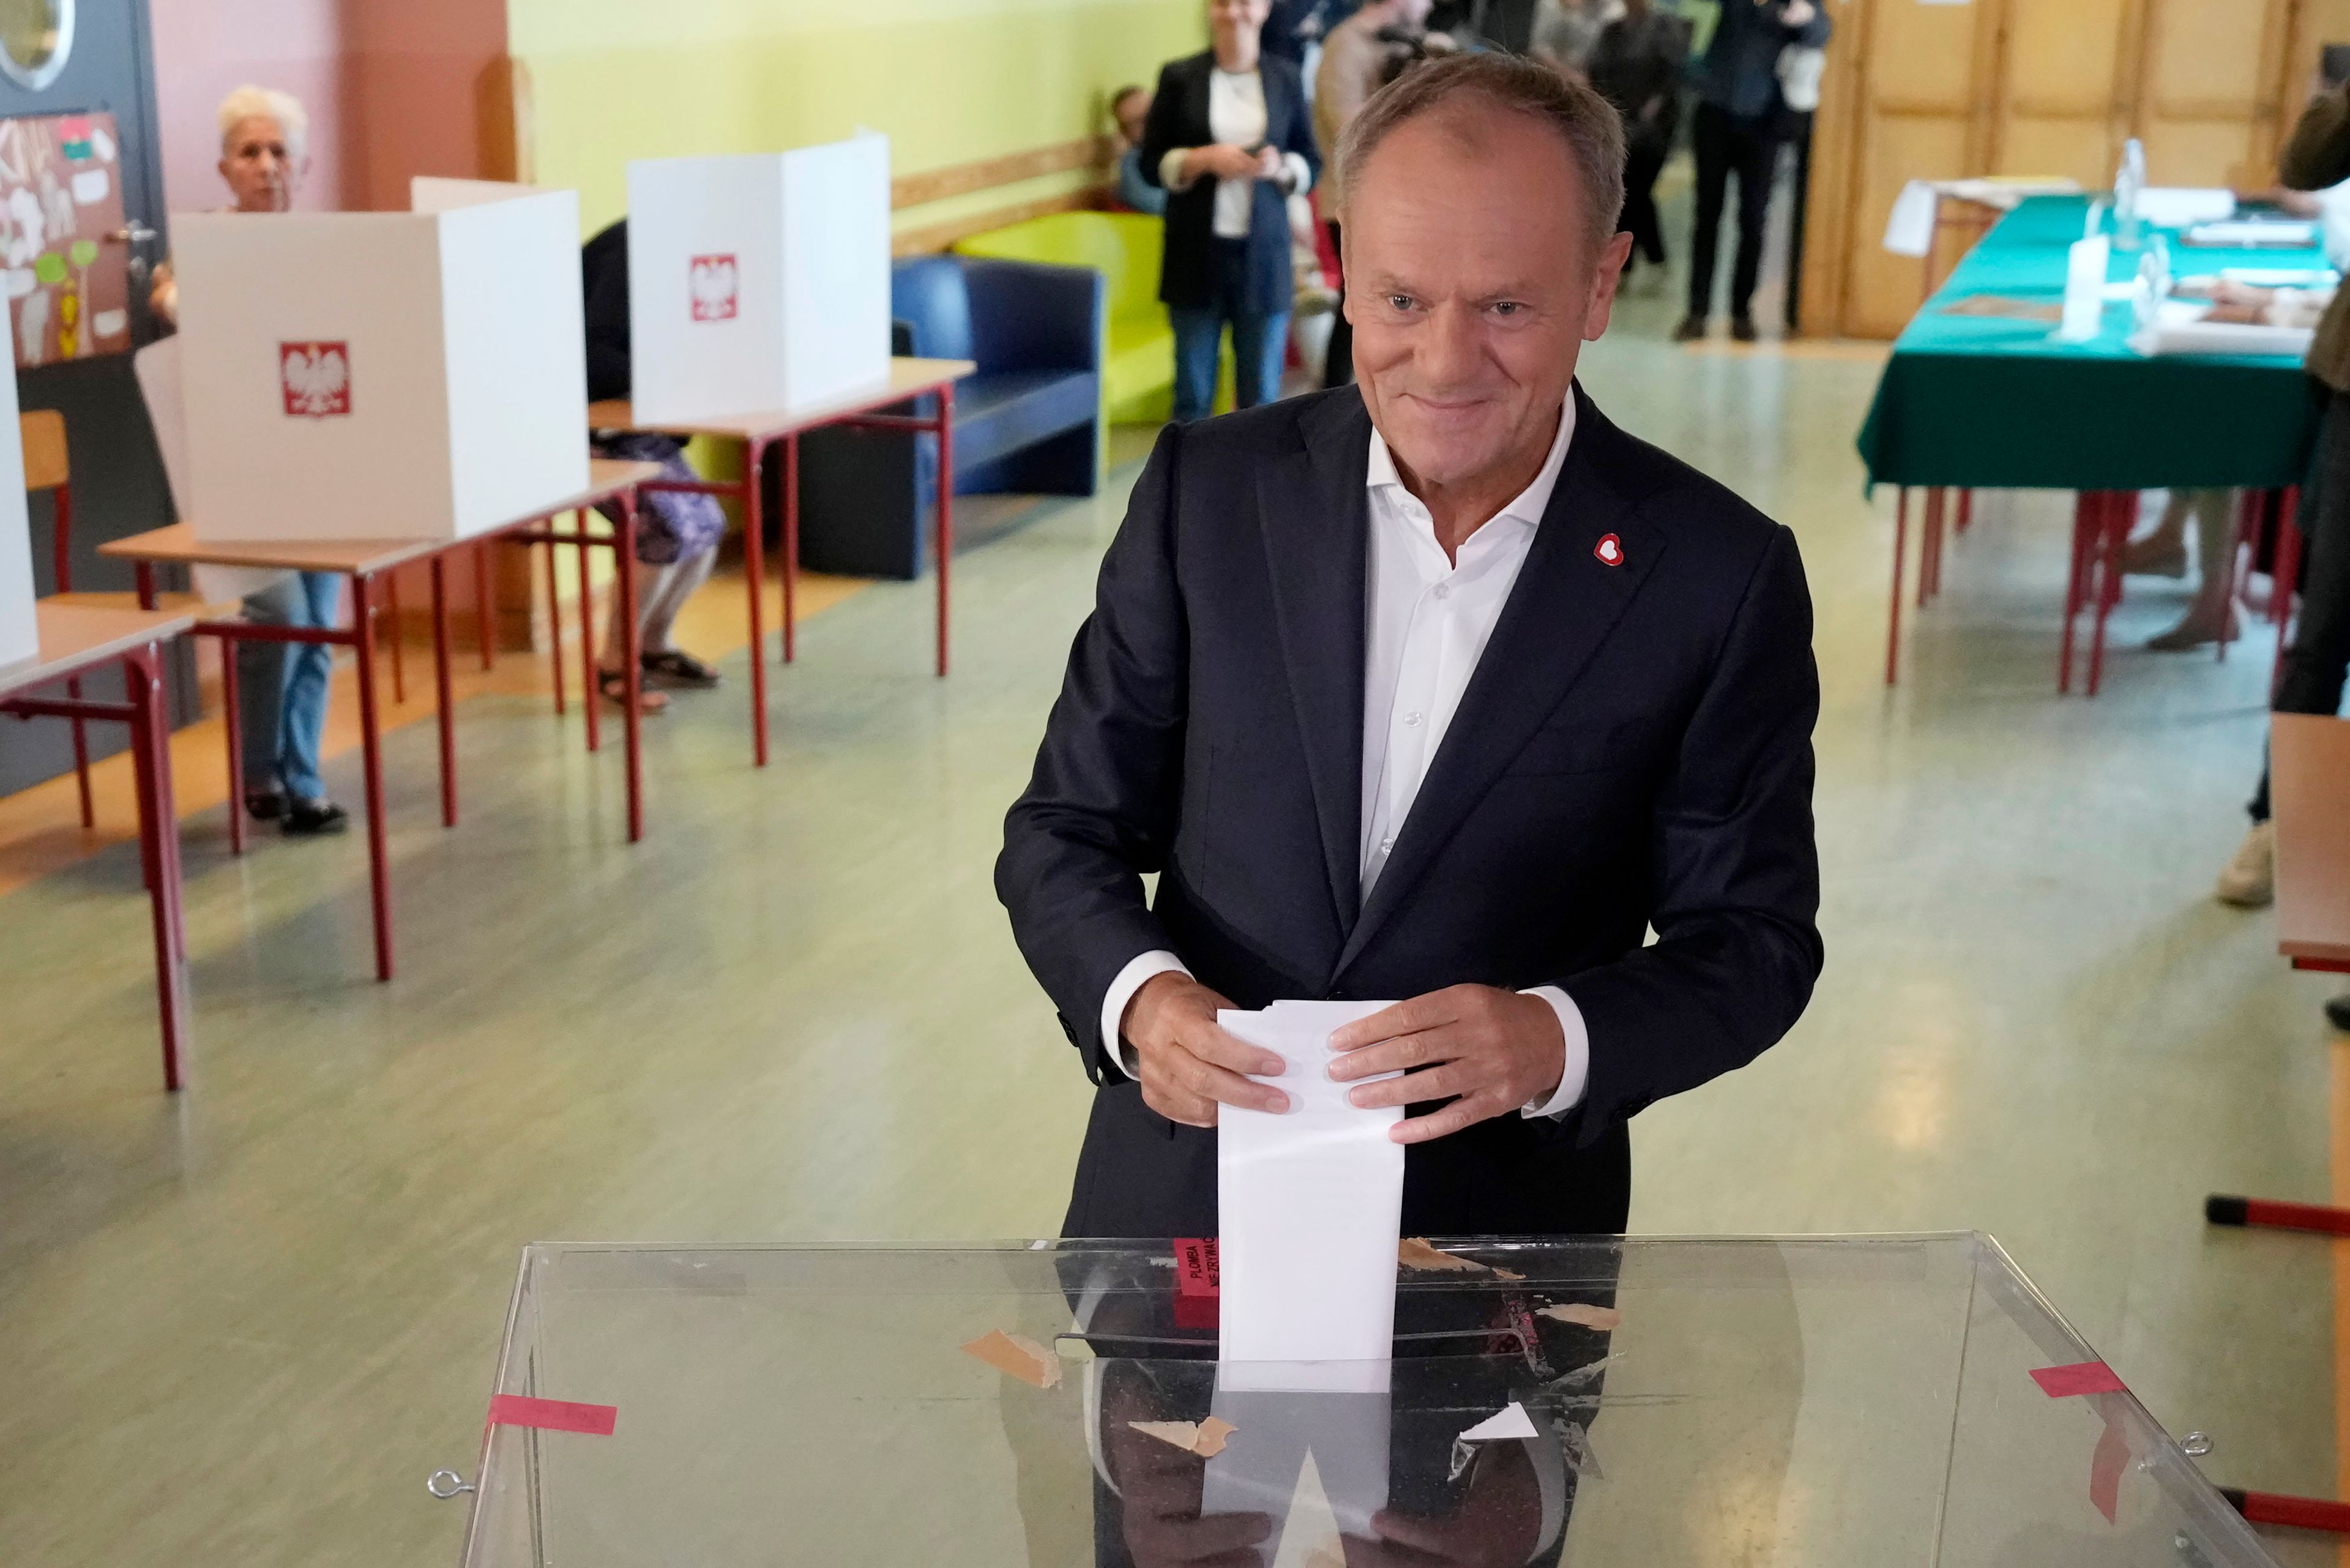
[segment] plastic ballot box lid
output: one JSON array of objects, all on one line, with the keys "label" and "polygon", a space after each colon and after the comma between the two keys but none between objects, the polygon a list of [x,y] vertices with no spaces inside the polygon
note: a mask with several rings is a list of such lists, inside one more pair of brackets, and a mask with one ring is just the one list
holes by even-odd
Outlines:
[{"label": "plastic ballot box lid", "polygon": [[1034,1565],[1214,1562],[1274,1568],[1377,1561],[1674,1564],[2244,1566],[2270,1562],[2256,1539],[2169,1437],[1987,1237],[1967,1234],[1863,1238],[1406,1242],[1397,1277],[1394,1354],[1383,1391],[1273,1393],[1217,1362],[1217,1272],[1204,1242],[1038,1241],[930,1249],[532,1246],[525,1251],[476,1475],[437,1475],[439,1490],[473,1486],[464,1561],[475,1568],[754,1563]]}]

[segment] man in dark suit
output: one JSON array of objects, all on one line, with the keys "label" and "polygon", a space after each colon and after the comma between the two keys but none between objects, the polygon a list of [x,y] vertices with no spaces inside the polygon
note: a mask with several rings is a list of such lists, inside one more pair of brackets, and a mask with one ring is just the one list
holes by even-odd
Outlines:
[{"label": "man in dark suit", "polygon": [[1109,551],[1026,793],[1010,812],[996,880],[1019,943],[1098,1086],[1065,1233],[1132,1238],[1215,1234],[1217,1106],[1283,1109],[1284,1096],[1253,1079],[1280,1064],[1217,1027],[1216,1010],[1292,998],[1404,1000],[1334,1036],[1334,1077],[1359,1080],[1355,1103],[1411,1106],[1391,1135],[1408,1145],[1402,1217],[1406,1233],[1617,1232],[1628,1210],[1630,1116],[1753,1059],[1798,1017],[1820,967],[1810,732],[1818,709],[1807,592],[1792,535],[1717,484],[1617,429],[1572,382],[1580,344],[1604,332],[1629,237],[1617,234],[1623,133],[1604,99],[1523,60],[1480,54],[1422,66],[1375,98],[1350,127],[1339,166],[1358,385],[1163,432]]}]

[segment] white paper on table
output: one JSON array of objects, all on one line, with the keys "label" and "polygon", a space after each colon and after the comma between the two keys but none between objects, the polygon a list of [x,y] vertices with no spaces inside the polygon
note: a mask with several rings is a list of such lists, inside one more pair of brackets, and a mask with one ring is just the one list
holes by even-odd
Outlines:
[{"label": "white paper on table", "polygon": [[2314,328],[2273,326],[2262,324],[2163,319],[2133,334],[2127,343],[2134,352],[2147,357],[2194,355],[2306,357],[2314,341]]},{"label": "white paper on table", "polygon": [[1931,251],[1938,213],[1939,193],[1932,182],[1913,179],[1905,184],[1890,209],[1882,245],[1889,254],[1923,258]]},{"label": "white paper on table", "polygon": [[2101,329],[2111,243],[2108,237],[2101,235],[2072,243],[2070,247],[2061,323],[2054,336],[2062,341],[2080,342],[2094,339]]},{"label": "white paper on table", "polygon": [[1461,1441],[1535,1438],[1539,1434],[1529,1414],[1521,1403],[1513,1401],[1501,1412],[1459,1433]]},{"label": "white paper on table", "polygon": [[1283,1002],[1261,1012],[1222,1011],[1218,1023],[1233,1035],[1282,1055],[1286,1070],[1272,1082],[1290,1096],[1290,1109],[1281,1115],[1222,1107],[1218,1140],[1220,1238],[1220,1387],[1385,1393],[1391,1358],[1404,1149],[1388,1137],[1403,1108],[1362,1109],[1346,1098],[1352,1086],[1328,1077],[1330,1033],[1389,1003]]},{"label": "white paper on table", "polygon": [[2164,228],[2178,228],[2230,219],[2238,206],[2233,191],[2223,189],[2149,187],[2138,192],[2137,212],[2144,222]]}]

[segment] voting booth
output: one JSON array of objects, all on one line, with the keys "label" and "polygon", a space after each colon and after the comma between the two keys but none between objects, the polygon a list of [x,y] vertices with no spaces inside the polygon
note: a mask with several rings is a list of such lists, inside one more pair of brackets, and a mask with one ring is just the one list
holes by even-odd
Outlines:
[{"label": "voting booth", "polygon": [[457,540],[547,508],[588,488],[585,359],[577,193],[471,181],[417,179],[409,213],[175,214],[174,255],[181,301],[180,371],[185,423],[185,486],[176,498],[201,541],[349,538]]},{"label": "voting booth", "polygon": [[885,137],[868,134],[778,154],[640,161],[629,165],[629,248],[633,412],[639,425],[802,410],[887,381],[890,341],[889,143]]},{"label": "voting booth", "polygon": [[[1395,1325],[1378,1390],[1313,1391],[1314,1378],[1246,1377],[1219,1354],[1220,1276],[1204,1241],[1035,1241],[939,1249],[528,1247],[512,1305],[478,1472],[470,1442],[433,1489],[452,1497],[473,1486],[464,1562],[473,1568],[775,1562],[1049,1568],[1201,1560],[1272,1568],[1395,1560],[1689,1568],[1764,1562],[1815,1568],[1999,1568],[2051,1563],[2122,1568],[2250,1568],[2270,1562],[2253,1534],[2131,1394],[1986,1237],[1942,1236],[1751,1240],[1407,1241],[1387,1282]],[[1441,1557],[1349,1549],[1399,1516],[1451,1544]]]},{"label": "voting booth", "polygon": [[35,592],[16,383],[13,374],[5,379],[5,395],[0,399],[0,665],[21,662],[37,656],[39,643],[34,607]]}]

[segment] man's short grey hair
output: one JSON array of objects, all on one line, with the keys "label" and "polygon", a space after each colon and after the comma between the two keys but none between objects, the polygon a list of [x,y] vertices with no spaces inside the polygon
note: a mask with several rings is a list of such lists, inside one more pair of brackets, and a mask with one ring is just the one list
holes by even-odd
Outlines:
[{"label": "man's short grey hair", "polygon": [[1578,173],[1594,244],[1603,243],[1617,232],[1624,198],[1625,135],[1617,111],[1596,91],[1529,58],[1480,51],[1419,63],[1373,95],[1349,123],[1340,140],[1338,202],[1343,219],[1377,146],[1403,123],[1434,112],[1480,103],[1537,119],[1559,134]]},{"label": "man's short grey hair", "polygon": [[224,155],[229,151],[229,141],[237,126],[247,119],[265,117],[276,119],[283,131],[290,161],[298,165],[307,158],[309,122],[306,109],[294,95],[276,89],[249,85],[238,87],[222,101],[217,114]]}]

